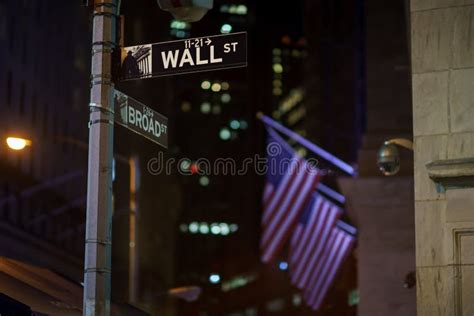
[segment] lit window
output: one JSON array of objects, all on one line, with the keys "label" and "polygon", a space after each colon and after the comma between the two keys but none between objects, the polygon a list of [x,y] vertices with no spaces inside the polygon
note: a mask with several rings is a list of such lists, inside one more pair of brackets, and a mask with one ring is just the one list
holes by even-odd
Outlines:
[{"label": "lit window", "polygon": [[240,127],[240,122],[237,120],[232,120],[230,123],[230,127],[235,130],[239,129]]},{"label": "lit window", "polygon": [[226,93],[224,93],[223,95],[222,93],[221,100],[224,103],[229,103],[231,101],[231,97],[230,94]]},{"label": "lit window", "polygon": [[211,106],[209,102],[205,102],[201,104],[201,112],[205,114],[206,114],[210,113],[211,109]]},{"label": "lit window", "polygon": [[278,74],[279,74],[283,72],[283,68],[281,64],[277,63],[276,63],[274,64],[273,65],[273,71]]},{"label": "lit window", "polygon": [[199,226],[199,232],[202,234],[208,234],[209,232],[209,225],[208,227],[207,223],[201,223]]},{"label": "lit window", "polygon": [[232,233],[236,232],[238,229],[238,225],[236,224],[232,224],[228,226],[230,227],[229,228]]},{"label": "lit window", "polygon": [[229,225],[225,223],[222,223],[220,224],[221,234],[225,236],[228,235],[229,235],[230,231]]},{"label": "lit window", "polygon": [[214,83],[213,85],[212,83],[211,90],[214,92],[219,92],[221,89],[221,84],[219,83]]},{"label": "lit window", "polygon": [[232,26],[229,24],[225,24],[221,26],[221,30],[220,31],[222,34],[226,34],[231,32],[232,30]]},{"label": "lit window", "polygon": [[238,5],[236,9],[236,14],[242,15],[246,15],[248,10],[246,5]]},{"label": "lit window", "polygon": [[228,90],[230,87],[229,83],[227,82],[222,82],[221,85],[222,90]]},{"label": "lit window", "polygon": [[201,186],[208,186],[210,182],[209,178],[205,176],[203,176],[199,178],[199,182]]},{"label": "lit window", "polygon": [[197,233],[199,230],[199,224],[197,222],[193,222],[189,224],[189,231],[192,233]]},{"label": "lit window", "polygon": [[204,80],[201,84],[201,88],[205,90],[207,90],[211,88],[211,84],[210,82],[206,80],[205,82]]},{"label": "lit window", "polygon": [[210,283],[215,284],[219,283],[221,279],[220,275],[218,274],[211,274],[209,277],[209,279]]},{"label": "lit window", "polygon": [[219,225],[215,223],[214,222],[211,226],[211,233],[215,235],[219,235],[221,233],[221,229]]},{"label": "lit window", "polygon": [[219,137],[223,140],[229,140],[231,137],[231,133],[229,129],[225,128],[224,128],[220,130]]}]

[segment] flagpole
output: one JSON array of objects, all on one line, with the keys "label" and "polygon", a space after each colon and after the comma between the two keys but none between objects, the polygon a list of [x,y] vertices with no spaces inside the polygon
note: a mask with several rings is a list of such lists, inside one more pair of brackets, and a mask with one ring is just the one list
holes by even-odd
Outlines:
[{"label": "flagpole", "polygon": [[256,117],[266,124],[270,126],[289,137],[298,142],[325,160],[352,176],[356,176],[357,173],[354,167],[338,158],[332,154],[318,146],[309,141],[300,135],[289,129],[265,115],[261,112],[258,112]]}]

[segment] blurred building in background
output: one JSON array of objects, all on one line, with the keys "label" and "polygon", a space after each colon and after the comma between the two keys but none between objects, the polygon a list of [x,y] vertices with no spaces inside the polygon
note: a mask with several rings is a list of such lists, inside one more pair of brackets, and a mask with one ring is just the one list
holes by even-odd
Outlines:
[{"label": "blurred building in background", "polygon": [[[0,133],[1,137],[0,150],[0,241],[0,271],[2,280],[0,292],[38,312],[55,315],[81,315],[82,305],[83,256],[84,248],[87,166],[87,107],[89,95],[91,25],[88,9],[75,2],[53,1],[1,1],[0,6],[0,69]],[[142,315],[136,309],[118,305],[128,302],[128,277],[122,282],[122,274],[128,276],[130,171],[127,151],[116,157],[115,183],[114,244],[114,284],[126,284],[113,290],[113,314]],[[17,151],[8,148],[5,139],[12,136],[28,139],[32,145]]]}]

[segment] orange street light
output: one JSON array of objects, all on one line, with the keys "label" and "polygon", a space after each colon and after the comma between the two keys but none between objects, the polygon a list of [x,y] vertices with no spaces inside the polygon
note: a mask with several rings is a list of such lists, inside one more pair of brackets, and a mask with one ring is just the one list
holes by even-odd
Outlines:
[{"label": "orange street light", "polygon": [[29,146],[33,145],[32,144],[31,140],[23,138],[17,137],[7,137],[6,140],[6,142],[9,148],[17,151],[22,150],[26,147]]}]

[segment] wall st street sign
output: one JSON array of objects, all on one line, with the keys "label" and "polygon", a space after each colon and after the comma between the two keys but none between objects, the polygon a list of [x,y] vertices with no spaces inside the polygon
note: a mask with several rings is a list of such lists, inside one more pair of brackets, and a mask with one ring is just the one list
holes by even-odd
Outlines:
[{"label": "wall st street sign", "polygon": [[168,145],[168,132],[167,134],[168,119],[164,116],[136,100],[114,89],[114,100],[115,122],[152,141],[166,148]]},{"label": "wall st street sign", "polygon": [[166,42],[128,47],[124,47],[121,52],[121,80],[138,79],[213,70],[241,67],[247,66],[247,32],[209,36]]}]

